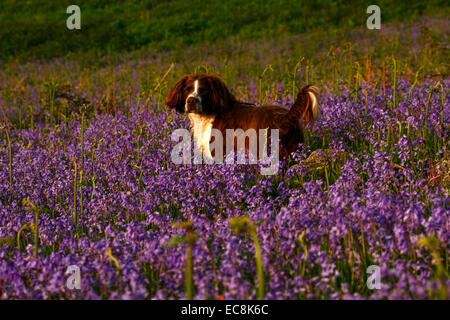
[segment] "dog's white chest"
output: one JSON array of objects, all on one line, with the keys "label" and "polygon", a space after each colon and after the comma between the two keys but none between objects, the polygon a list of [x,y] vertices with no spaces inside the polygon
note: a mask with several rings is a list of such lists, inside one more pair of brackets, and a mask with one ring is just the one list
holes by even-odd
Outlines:
[{"label": "dog's white chest", "polygon": [[193,133],[194,140],[195,146],[198,150],[202,152],[202,153],[205,158],[212,159],[212,155],[211,155],[209,147],[209,143],[211,138],[211,133],[213,124],[215,119],[215,115],[201,115],[193,113],[190,113],[189,116],[191,123],[191,129]]}]

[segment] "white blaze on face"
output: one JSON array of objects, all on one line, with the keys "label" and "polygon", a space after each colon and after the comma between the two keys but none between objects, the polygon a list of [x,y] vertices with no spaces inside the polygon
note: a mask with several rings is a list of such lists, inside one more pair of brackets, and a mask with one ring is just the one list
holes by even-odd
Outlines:
[{"label": "white blaze on face", "polygon": [[198,93],[199,80],[195,80],[194,85],[194,91],[188,95],[188,97],[186,98],[185,109],[186,113],[188,109],[187,102],[187,100],[190,98],[194,98],[198,100],[198,113],[202,112],[201,96]]},{"label": "white blaze on face", "polygon": [[198,80],[195,80],[194,85],[194,94],[198,94]]}]

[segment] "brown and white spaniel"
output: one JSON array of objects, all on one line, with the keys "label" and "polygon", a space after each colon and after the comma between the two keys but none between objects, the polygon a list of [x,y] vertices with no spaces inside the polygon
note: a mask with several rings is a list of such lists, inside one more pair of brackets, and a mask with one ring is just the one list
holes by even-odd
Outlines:
[{"label": "brown and white spaniel", "polygon": [[[293,105],[290,109],[274,105],[256,106],[252,104],[239,101],[230,92],[224,83],[218,76],[211,74],[196,74],[185,76],[177,82],[166,98],[165,105],[181,113],[187,113],[191,122],[191,130],[196,144],[201,146],[202,150],[209,150],[211,139],[211,129],[218,129],[225,138],[227,129],[241,129],[245,131],[253,128],[257,133],[261,129],[279,129],[280,157],[286,158],[297,149],[298,145],[304,141],[304,126],[312,124],[321,115],[317,99],[318,89],[312,86],[306,86],[299,91]],[[223,140],[225,155],[226,140]]]}]

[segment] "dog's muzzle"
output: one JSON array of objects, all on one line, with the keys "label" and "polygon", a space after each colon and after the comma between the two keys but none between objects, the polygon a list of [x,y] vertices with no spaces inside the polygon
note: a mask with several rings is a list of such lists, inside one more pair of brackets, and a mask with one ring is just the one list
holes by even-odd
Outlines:
[{"label": "dog's muzzle", "polygon": [[200,96],[192,95],[190,95],[186,100],[185,109],[186,113],[197,113],[201,112],[201,100]]}]

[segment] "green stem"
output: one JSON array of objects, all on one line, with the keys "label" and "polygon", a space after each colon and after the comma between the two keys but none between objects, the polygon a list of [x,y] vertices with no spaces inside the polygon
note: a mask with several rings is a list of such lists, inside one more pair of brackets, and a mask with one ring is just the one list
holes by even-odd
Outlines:
[{"label": "green stem", "polygon": [[309,63],[307,60],[307,63],[305,73],[305,84],[308,85],[309,83]]},{"label": "green stem", "polygon": [[50,125],[53,125],[54,121],[54,101],[56,92],[56,84],[52,82],[49,85],[49,92],[50,116]]},{"label": "green stem", "polygon": [[5,125],[6,134],[8,143],[9,157],[9,179],[10,189],[12,192],[13,186],[12,167],[12,146],[8,128]]},{"label": "green stem", "polygon": [[141,141],[141,137],[143,132],[143,128],[141,127],[140,126],[139,130],[137,145],[137,163],[139,166],[140,162],[140,155]]},{"label": "green stem", "polygon": [[412,86],[411,86],[408,97],[408,101],[411,101],[411,96],[412,92],[416,85],[418,81],[418,76],[420,71],[423,67],[422,65],[418,70],[415,75],[415,79]]},{"label": "green stem", "polygon": [[83,195],[82,186],[83,174],[83,170],[80,170],[80,181],[79,185],[80,199],[80,213],[82,216],[83,212]]},{"label": "green stem", "polygon": [[393,84],[393,106],[395,110],[397,102],[396,99],[396,86],[397,70],[397,66],[396,61],[394,57],[392,57],[393,62],[394,66]]},{"label": "green stem", "polygon": [[300,236],[299,240],[302,247],[305,253],[305,256],[303,260],[302,267],[302,276],[306,275],[305,274],[306,269],[306,265],[308,258],[308,248],[305,241],[305,236],[306,230],[303,230],[302,234]]},{"label": "green stem", "polygon": [[368,89],[365,90],[366,95],[365,100],[365,116],[367,116],[368,99]]},{"label": "green stem", "polygon": [[31,129],[34,129],[34,108],[33,104],[30,104],[29,107],[30,111],[29,109],[30,119],[30,125]]},{"label": "green stem", "polygon": [[92,184],[93,188],[91,196],[91,202],[93,199],[96,187],[95,178],[93,175],[91,179],[92,180]]},{"label": "green stem", "polygon": [[20,252],[21,249],[22,251],[21,240],[20,242],[21,236],[22,231],[28,229],[28,225],[26,224],[24,224],[19,230],[17,236],[17,246]]},{"label": "green stem", "polygon": [[39,242],[39,213],[36,207],[35,210],[35,221],[34,236],[34,240],[35,246],[34,250],[35,258],[39,257],[38,256]]},{"label": "green stem", "polygon": [[424,140],[426,139],[428,130],[428,123],[429,109],[429,105],[433,92],[433,87],[430,92],[427,100],[426,109],[425,119],[423,132]]},{"label": "green stem", "polygon": [[192,261],[193,257],[193,245],[190,243],[188,243],[187,252],[186,266],[185,273],[185,281],[186,293],[186,297],[188,300],[192,300],[193,296],[193,265]]},{"label": "green stem", "polygon": [[96,147],[95,143],[92,147],[91,156],[91,180],[94,176],[94,167],[95,155]]},{"label": "green stem", "polygon": [[293,99],[295,99],[297,91],[296,86],[296,73],[299,67],[303,60],[303,57],[295,66],[293,76],[292,89],[292,93]]},{"label": "green stem", "polygon": [[256,264],[258,280],[258,293],[257,297],[259,300],[263,300],[265,296],[264,281],[264,274],[262,258],[262,254],[260,245],[256,230],[256,227],[253,227],[251,233],[255,248]]},{"label": "green stem", "polygon": [[260,245],[257,234],[257,229],[255,225],[249,217],[245,216],[243,217],[235,217],[230,220],[230,225],[233,230],[237,233],[245,233],[250,234],[253,240],[255,248],[255,254],[256,266],[257,270],[258,284],[257,299],[263,300],[265,296],[264,279],[264,271],[263,266],[262,253]]},{"label": "green stem", "polygon": [[84,133],[85,129],[84,112],[82,112],[81,125],[81,171],[85,170],[84,169]]},{"label": "green stem", "polygon": [[359,98],[358,93],[359,95],[359,77],[360,71],[359,73],[360,67],[358,62],[356,62],[357,68],[355,82],[356,100],[356,104],[358,104]]},{"label": "green stem", "polygon": [[75,228],[76,234],[77,232],[78,224],[77,205],[77,182],[78,172],[77,163],[75,158],[72,158],[72,160],[74,164],[75,173],[74,174],[74,185],[73,189],[74,199],[74,203],[73,220]]}]

